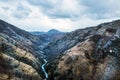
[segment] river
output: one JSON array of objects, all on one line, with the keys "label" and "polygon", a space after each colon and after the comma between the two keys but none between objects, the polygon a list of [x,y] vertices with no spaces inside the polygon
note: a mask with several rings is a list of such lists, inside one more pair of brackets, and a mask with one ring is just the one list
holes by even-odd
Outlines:
[{"label": "river", "polygon": [[48,76],[48,74],[45,69],[45,65],[47,64],[47,60],[45,59],[43,59],[45,63],[43,64],[42,65],[42,69],[45,75],[45,79],[43,80],[47,80]]}]

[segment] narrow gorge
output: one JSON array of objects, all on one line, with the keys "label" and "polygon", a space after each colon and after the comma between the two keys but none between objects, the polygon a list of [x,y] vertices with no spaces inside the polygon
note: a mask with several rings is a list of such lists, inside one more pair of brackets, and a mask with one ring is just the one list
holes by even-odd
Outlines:
[{"label": "narrow gorge", "polygon": [[28,32],[20,29],[2,20],[0,20],[0,80],[120,80],[120,61],[119,63],[120,57],[120,20],[116,20],[111,22],[99,24],[99,25],[76,30],[71,32],[61,32],[57,30],[53,29],[47,32],[40,33],[38,32]]}]

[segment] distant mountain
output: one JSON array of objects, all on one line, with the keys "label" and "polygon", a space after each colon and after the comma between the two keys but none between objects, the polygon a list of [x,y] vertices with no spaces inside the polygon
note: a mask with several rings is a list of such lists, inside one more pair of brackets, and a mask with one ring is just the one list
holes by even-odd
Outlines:
[{"label": "distant mountain", "polygon": [[51,34],[57,34],[55,33],[60,34],[62,34],[66,32],[62,32],[55,29],[52,29],[47,32],[45,32],[41,31],[43,32],[37,31],[30,32],[31,34],[35,35],[39,35],[48,34],[46,35]]},{"label": "distant mountain", "polygon": [[64,33],[55,29],[52,29],[48,31],[47,34],[50,33],[50,34],[59,33]]},{"label": "distant mountain", "polygon": [[80,29],[77,30],[72,32],[67,33],[60,38],[55,40],[51,42],[46,46],[42,49],[44,50],[42,50],[48,59],[49,61],[49,59],[52,60],[53,59],[57,57],[55,56],[58,56],[65,51],[74,46],[78,43],[84,40],[86,39],[84,38],[86,38],[90,35],[94,34],[96,29],[97,28],[91,27],[90,28]]},{"label": "distant mountain", "polygon": [[41,35],[45,34],[45,32],[33,31],[35,32],[30,32],[31,34],[36,35]]},{"label": "distant mountain", "polygon": [[64,32],[61,32],[57,30],[53,29],[47,32],[32,32],[30,33],[26,31],[20,29],[2,20],[0,20],[0,80],[120,80],[120,27],[120,20],[118,20],[106,23],[103,23],[99,25],[73,31],[68,33]]},{"label": "distant mountain", "polygon": [[47,32],[37,32],[39,31],[35,32],[31,32],[31,34],[39,36],[44,38],[45,44],[43,46],[47,45],[49,42],[56,40],[60,38],[64,35],[66,34],[66,32],[62,32],[55,29],[52,29]]},{"label": "distant mountain", "polygon": [[104,23],[97,26],[90,27],[83,29],[79,29],[72,32],[67,33],[60,38],[51,42],[46,46],[43,48],[43,51],[46,56],[48,59],[48,60],[51,59],[57,58],[55,57],[61,55],[61,53],[62,53],[76,45],[76,44],[85,40],[93,35],[98,34],[103,34],[105,30],[105,29],[110,28],[114,28],[119,29],[120,27],[119,28],[120,24],[120,20],[116,20],[118,21],[114,21],[109,23]]}]

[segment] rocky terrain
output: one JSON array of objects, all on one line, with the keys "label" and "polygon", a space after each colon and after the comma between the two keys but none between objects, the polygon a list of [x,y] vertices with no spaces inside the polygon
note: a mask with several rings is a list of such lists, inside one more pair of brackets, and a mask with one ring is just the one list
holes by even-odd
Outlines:
[{"label": "rocky terrain", "polygon": [[120,79],[119,74],[120,76],[120,62],[119,64],[120,56],[120,22],[119,20],[108,23],[104,23],[99,25],[92,29],[94,32],[95,33],[91,34],[90,33],[85,37],[83,41],[80,41],[74,46],[68,50],[66,51],[53,61],[49,63],[48,62],[47,69],[49,76],[50,80],[118,80]]},{"label": "rocky terrain", "polygon": [[118,20],[106,23],[103,23],[97,26],[89,27],[84,29],[80,29],[67,33],[62,33],[56,35],[56,31],[58,34],[59,32],[55,30],[48,31],[47,39],[44,33],[40,33],[41,35],[32,34],[26,31],[20,29],[4,21],[0,20],[0,80],[120,80],[120,61],[119,63],[120,57],[120,20]]},{"label": "rocky terrain", "polygon": [[67,33],[60,38],[50,42],[49,44],[42,49],[44,55],[46,55],[46,58],[49,60],[47,61],[52,60],[58,56],[59,58],[59,54],[60,55],[65,51],[71,48],[77,44],[78,43],[85,40],[86,37],[87,39],[88,35],[90,35],[94,34],[97,29],[96,27],[90,27],[88,28],[75,30],[75,31]]},{"label": "rocky terrain", "polygon": [[30,79],[42,80],[41,75],[40,77],[40,72],[37,71],[40,71],[40,67],[41,63],[39,62],[42,62],[31,53],[17,47],[11,44],[10,44],[5,41],[2,40],[4,39],[0,39],[0,80],[32,80]]},{"label": "rocky terrain", "polygon": [[39,36],[35,36],[29,33],[14,26],[8,23],[1,20],[0,21],[0,80],[35,80],[42,80],[42,78],[46,75],[44,75],[41,67],[44,62],[41,56],[38,45],[42,45],[43,41],[41,37]]}]

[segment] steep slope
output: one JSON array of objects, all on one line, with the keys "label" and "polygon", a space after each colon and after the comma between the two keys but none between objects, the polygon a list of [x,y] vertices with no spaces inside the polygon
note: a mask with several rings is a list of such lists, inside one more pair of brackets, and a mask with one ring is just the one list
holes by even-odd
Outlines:
[{"label": "steep slope", "polygon": [[120,62],[119,64],[120,56],[120,33],[120,22],[119,20],[108,23],[104,23],[97,26],[95,27],[98,28],[94,31],[95,33],[90,35],[81,42],[81,41],[76,44],[75,46],[70,49],[66,51],[60,56],[52,62],[48,64],[47,68],[46,68],[48,72],[49,76],[50,79],[53,80],[118,80],[120,79],[119,74],[120,76]]},{"label": "steep slope", "polygon": [[[41,47],[40,46],[44,44],[46,38],[42,36],[34,35],[31,34],[12,25],[0,20],[0,80],[43,80],[48,74],[48,80],[118,80],[120,79],[119,74],[120,76],[120,62],[119,64],[120,56],[120,26],[120,20],[117,20],[112,22],[100,24],[100,25],[83,29],[81,29],[68,33],[65,34],[61,37],[54,40],[48,44],[48,45],[41,49]],[[43,59],[45,55],[45,57],[46,57],[48,61],[46,61],[46,59]],[[49,31],[53,33],[55,31]],[[46,67],[46,69],[43,68]]]},{"label": "steep slope", "polygon": [[[21,43],[22,45],[26,46],[30,45],[28,46],[33,47],[35,45],[42,45],[43,41],[44,43],[44,38],[40,36],[37,36],[33,35],[26,31],[20,29],[4,21],[0,20],[0,33],[3,33],[7,35],[16,40],[16,41]],[[28,44],[29,45],[24,45],[24,44]]]},{"label": "steep slope", "polygon": [[[110,27],[111,28],[113,28],[118,29],[120,25],[120,20],[116,20],[116,21],[105,23],[103,23],[97,26],[87,28],[83,29],[79,29],[75,31],[68,33],[67,33],[62,37],[49,43],[48,45],[43,48],[43,51],[46,56],[48,60],[51,60],[55,58],[61,54],[65,51],[71,48],[77,44],[78,43],[85,40],[86,39],[93,35],[98,34],[103,34],[106,29]],[[119,33],[116,34],[120,35]]]},{"label": "steep slope", "polygon": [[[34,80],[34,79],[38,80],[42,80],[42,78],[46,75],[44,75],[41,67],[44,62],[41,55],[39,49],[41,49],[37,46],[42,45],[43,42],[41,37],[39,36],[35,36],[29,33],[14,26],[4,21],[0,20],[0,58],[1,56],[0,61],[0,80],[8,80],[9,77],[9,80]],[[7,70],[8,68],[8,72]]]},{"label": "steep slope", "polygon": [[[13,40],[7,36],[5,34],[3,38],[3,36],[0,36],[0,58],[1,56],[0,61],[1,61],[0,64],[0,69],[1,67],[0,76],[1,76],[0,79],[8,80],[7,79],[9,78],[11,80],[11,79],[16,80],[16,79],[29,80],[35,78],[38,80],[41,80],[40,74],[43,74],[38,71],[41,71],[40,66],[42,65],[42,61],[40,61],[40,58],[35,56],[35,54],[33,54],[33,53],[29,51],[30,50],[24,47],[24,49],[16,46],[14,45],[16,42],[17,41]],[[7,70],[8,68],[8,71],[3,71],[6,70]],[[2,77],[2,76],[6,76],[7,77]]]},{"label": "steep slope", "polygon": [[65,51],[77,44],[78,42],[82,41],[90,35],[94,34],[94,32],[95,32],[97,28],[91,27],[90,28],[82,29],[77,30],[69,33],[67,33],[64,35],[62,35],[64,36],[51,42],[46,46],[43,48],[44,55],[46,55],[47,59],[50,60],[54,59],[55,58]]}]

